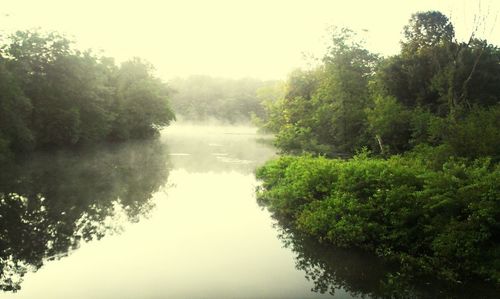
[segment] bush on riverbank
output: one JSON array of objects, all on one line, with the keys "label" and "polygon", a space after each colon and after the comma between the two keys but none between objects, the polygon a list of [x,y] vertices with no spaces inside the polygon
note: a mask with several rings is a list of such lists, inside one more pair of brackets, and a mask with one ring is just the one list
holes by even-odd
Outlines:
[{"label": "bush on riverbank", "polygon": [[[285,85],[284,93],[269,105],[265,106],[267,114],[263,126],[276,134],[275,146],[284,154],[320,155],[324,157],[300,156],[296,157],[286,156],[268,163],[256,172],[263,183],[258,196],[273,212],[292,218],[296,228],[324,241],[347,247],[361,247],[398,261],[407,269],[406,273],[437,273],[448,280],[457,281],[479,276],[500,283],[500,121],[500,48],[472,33],[468,41],[459,42],[449,18],[437,11],[414,13],[403,30],[400,53],[390,57],[382,57],[369,52],[355,33],[345,28],[332,32],[332,43],[316,67],[293,72]],[[377,156],[370,159],[365,153],[346,160],[324,158],[351,157],[362,148],[368,149]]]},{"label": "bush on riverbank", "polygon": [[438,169],[433,169],[430,164],[414,156],[399,157],[395,156],[387,160],[368,158],[366,154],[361,154],[349,160],[330,159],[308,156],[295,157],[287,156],[271,161],[257,171],[257,177],[264,181],[258,193],[260,201],[264,202],[273,212],[290,217],[300,229],[323,241],[346,247],[355,246],[377,252],[381,256],[398,261],[409,270],[415,270],[419,273],[436,273],[443,278],[455,281],[465,280],[477,276],[500,283],[500,166],[491,163],[489,159],[480,159],[470,162],[458,159],[449,159]]}]

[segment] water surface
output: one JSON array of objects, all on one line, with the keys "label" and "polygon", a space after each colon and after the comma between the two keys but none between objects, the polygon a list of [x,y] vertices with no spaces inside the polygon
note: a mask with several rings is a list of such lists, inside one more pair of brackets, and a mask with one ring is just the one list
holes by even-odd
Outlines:
[{"label": "water surface", "polygon": [[[174,125],[163,132],[159,140],[100,146],[90,149],[35,154],[0,174],[0,264],[2,268],[0,285],[5,291],[0,298],[296,298],[366,298],[409,297],[413,298],[460,297],[466,298],[479,293],[474,289],[442,289],[424,283],[414,284],[395,279],[390,267],[371,255],[353,250],[338,249],[318,243],[294,231],[282,220],[277,220],[256,202],[255,189],[258,183],[254,175],[255,168],[274,156],[275,151],[266,138],[257,134],[253,127],[213,127]],[[495,298],[489,290],[479,296]]]},{"label": "water surface", "polygon": [[6,218],[4,210],[17,217],[1,224],[10,244],[3,244],[4,271],[14,264],[3,276],[3,289],[20,288],[16,293],[5,292],[0,297],[11,298],[278,298],[314,298],[319,296],[311,291],[312,285],[295,266],[293,252],[283,247],[269,214],[257,205],[255,198],[256,181],[253,172],[256,167],[274,155],[275,150],[260,139],[253,128],[241,127],[217,127],[175,126],[166,130],[158,141],[139,142],[110,146],[89,150],[39,154],[14,166],[2,180],[2,221]]}]

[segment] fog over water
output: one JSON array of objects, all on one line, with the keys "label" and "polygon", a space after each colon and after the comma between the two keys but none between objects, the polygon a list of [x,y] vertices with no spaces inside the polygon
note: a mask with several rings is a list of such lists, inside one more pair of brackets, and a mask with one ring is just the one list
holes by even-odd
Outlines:
[{"label": "fog over water", "polygon": [[[293,253],[282,246],[269,213],[258,206],[255,197],[256,181],[252,170],[274,155],[275,149],[263,142],[257,142],[261,137],[255,134],[255,129],[247,127],[212,127],[175,125],[163,131],[160,142],[153,151],[141,150],[139,144],[128,157],[130,161],[152,161],[155,166],[168,170],[168,180],[161,183],[162,187],[152,193],[149,202],[152,207],[143,213],[139,212],[135,221],[130,222],[123,215],[123,208],[114,211],[106,221],[120,227],[119,233],[106,233],[100,241],[83,242],[67,256],[53,261],[45,261],[43,266],[36,272],[28,272],[17,293],[3,293],[0,298],[227,298],[283,298],[316,298],[318,294],[311,292],[312,283],[306,280],[302,272],[295,269]],[[84,170],[80,174],[99,166],[115,166],[81,156],[79,161],[74,161],[73,166]],[[82,188],[96,188],[95,182],[81,180]],[[141,171],[138,165],[121,162],[124,167]],[[44,157],[45,162],[53,162],[61,157]],[[143,176],[136,173],[131,176],[139,181]],[[74,175],[73,180],[77,184],[78,177]],[[163,172],[149,168],[151,172]],[[110,200],[120,202],[118,197]]]},{"label": "fog over water", "polygon": [[0,284],[0,299],[125,298],[377,298],[500,298],[500,288],[500,164],[500,33],[498,0],[342,1],[127,0],[119,1],[15,0],[0,5]]},{"label": "fog over water", "polygon": [[292,298],[385,298],[390,295],[408,296],[412,298],[470,298],[477,295],[483,298],[494,298],[495,290],[467,285],[449,289],[434,282],[394,280],[394,269],[369,253],[321,244],[300,233],[259,205],[254,194],[258,183],[254,174],[255,168],[276,155],[269,136],[256,134],[256,128],[243,126],[209,126],[175,124],[163,131],[158,140],[99,146],[75,151],[63,150],[50,153],[37,153],[3,172],[0,180],[2,241],[0,286],[5,290],[19,289],[0,293],[1,298]]}]

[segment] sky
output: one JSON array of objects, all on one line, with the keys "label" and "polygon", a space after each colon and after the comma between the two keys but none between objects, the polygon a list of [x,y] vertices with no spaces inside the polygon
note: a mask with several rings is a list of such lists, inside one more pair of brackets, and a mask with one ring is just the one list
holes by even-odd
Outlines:
[{"label": "sky", "polygon": [[440,10],[452,20],[459,39],[468,38],[477,22],[483,25],[476,32],[494,44],[500,45],[500,31],[497,18],[500,10],[500,0],[384,0],[373,1],[349,0],[288,0],[253,0],[249,1],[227,0],[182,0],[170,1],[136,0],[132,1],[90,0],[81,1],[63,0],[20,0],[14,1],[0,0],[0,32],[4,36],[13,31],[40,28],[44,31],[56,31],[65,34],[76,42],[79,49],[102,50],[104,55],[114,57],[118,63],[134,57],[141,57],[153,64],[158,75],[165,80],[199,74],[230,78],[286,79],[288,73],[297,67],[306,67],[312,60],[306,57],[320,57],[328,45],[328,28],[334,26],[351,28],[361,33],[369,50],[386,56],[398,53],[402,29],[413,13],[421,11]]}]

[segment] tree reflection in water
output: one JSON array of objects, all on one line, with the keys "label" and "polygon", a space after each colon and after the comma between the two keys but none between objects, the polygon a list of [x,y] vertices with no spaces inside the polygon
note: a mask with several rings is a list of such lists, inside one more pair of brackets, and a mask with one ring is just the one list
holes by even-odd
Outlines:
[{"label": "tree reflection in water", "polygon": [[322,244],[298,231],[286,220],[274,215],[276,221],[275,225],[279,232],[278,237],[286,247],[294,252],[296,268],[305,272],[306,279],[312,281],[314,285],[311,291],[323,294],[327,293],[334,295],[341,289],[354,298],[498,298],[498,289],[483,283],[475,283],[456,285],[452,285],[429,278],[415,277],[403,273],[395,266],[385,262],[373,255],[359,250],[338,248],[328,244]]},{"label": "tree reflection in water", "polygon": [[168,175],[167,152],[163,145],[156,141],[143,141],[117,145],[108,145],[88,150],[70,151],[60,151],[53,153],[40,153],[32,156],[21,162],[3,169],[0,173],[0,287],[5,291],[19,290],[23,275],[28,271],[35,271],[41,267],[45,261],[59,258],[66,255],[83,241],[88,241],[102,238],[107,233],[115,232],[120,229],[120,221],[137,221],[155,207],[151,197],[166,183]]}]

